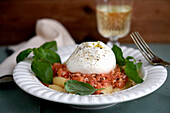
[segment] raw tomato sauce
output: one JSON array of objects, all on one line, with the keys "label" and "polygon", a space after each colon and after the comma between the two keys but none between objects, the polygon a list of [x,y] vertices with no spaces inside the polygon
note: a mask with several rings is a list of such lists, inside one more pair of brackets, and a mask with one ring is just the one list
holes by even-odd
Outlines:
[{"label": "raw tomato sauce", "polygon": [[[79,72],[74,73],[70,72],[65,64],[55,63],[54,63],[52,67],[53,71],[53,77],[59,76],[57,77],[63,77],[69,80],[75,80],[87,83],[91,85],[95,88],[97,89],[102,88],[104,88],[111,85],[114,89],[115,87],[119,88],[123,88],[126,84],[127,80],[128,82],[128,78],[125,74],[124,71],[121,71],[119,66],[117,65],[115,69],[116,70],[113,70],[109,73],[105,74],[107,73],[95,74],[83,74]],[[96,90],[95,94],[100,94],[101,92],[101,90],[97,91]]]}]

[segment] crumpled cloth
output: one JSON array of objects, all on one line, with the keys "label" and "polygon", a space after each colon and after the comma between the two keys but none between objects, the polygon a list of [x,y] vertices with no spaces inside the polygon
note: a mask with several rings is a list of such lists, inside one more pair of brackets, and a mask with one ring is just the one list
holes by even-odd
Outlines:
[{"label": "crumpled cloth", "polygon": [[31,48],[38,47],[44,43],[44,42],[49,41],[53,41],[53,40],[57,41],[57,46],[59,47],[64,46],[71,45],[75,44],[75,41],[74,41],[69,33],[61,23],[55,20],[51,19],[38,19],[36,23],[36,36],[33,37],[29,40],[21,43],[17,45],[11,46],[9,46],[9,50],[10,49],[14,51],[15,51],[12,55],[5,59],[0,65],[0,77],[3,77],[5,75],[12,75],[14,67],[15,67],[16,63],[16,58],[19,53],[23,50],[28,49],[26,48]]}]

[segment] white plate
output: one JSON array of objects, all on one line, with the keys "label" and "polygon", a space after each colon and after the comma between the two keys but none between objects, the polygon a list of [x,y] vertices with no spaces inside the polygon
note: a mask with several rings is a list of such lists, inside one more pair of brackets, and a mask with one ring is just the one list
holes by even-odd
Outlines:
[{"label": "white plate", "polygon": [[[73,107],[84,109],[99,109],[108,107],[113,105],[117,103],[133,100],[142,97],[151,93],[160,87],[165,81],[167,77],[167,69],[161,66],[153,66],[148,63],[144,58],[139,51],[132,48],[122,47],[121,47],[123,51],[124,56],[133,56],[136,60],[140,60],[144,63],[143,64],[141,71],[141,75],[143,76],[144,82],[140,84],[138,84],[130,88],[114,93],[107,95],[96,95],[80,96],[78,95],[59,92],[52,89],[50,89],[42,84],[41,83],[35,76],[32,72],[30,67],[31,63],[31,60],[25,60],[19,63],[18,63],[13,72],[13,76],[14,80],[19,87],[26,92],[34,96],[44,99],[56,102],[68,104],[72,106]],[[75,50],[76,46],[77,45],[72,45],[74,46],[70,46],[59,48],[58,52],[61,56],[62,62],[66,61],[70,54]]]}]

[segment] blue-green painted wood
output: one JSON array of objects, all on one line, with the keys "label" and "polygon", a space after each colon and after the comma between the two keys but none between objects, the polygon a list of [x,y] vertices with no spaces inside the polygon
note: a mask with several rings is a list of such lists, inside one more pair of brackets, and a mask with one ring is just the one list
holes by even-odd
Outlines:
[{"label": "blue-green painted wood", "polygon": [[[81,110],[72,108],[66,105],[39,99],[28,94],[23,91],[16,86],[16,87],[0,90],[0,113],[40,113],[41,110],[41,113],[170,113],[170,79],[169,75],[170,71],[170,68],[167,68],[168,72],[168,77],[166,81],[163,85],[163,86],[154,92],[144,97],[131,101],[123,103],[117,104],[116,105],[109,108],[104,109],[100,110]],[[149,45],[156,54],[162,58],[168,61],[170,61],[170,44],[149,44]],[[5,47],[1,47],[0,50],[0,63],[7,55],[5,52]],[[126,46],[135,48],[137,47],[133,44],[121,44]]]}]

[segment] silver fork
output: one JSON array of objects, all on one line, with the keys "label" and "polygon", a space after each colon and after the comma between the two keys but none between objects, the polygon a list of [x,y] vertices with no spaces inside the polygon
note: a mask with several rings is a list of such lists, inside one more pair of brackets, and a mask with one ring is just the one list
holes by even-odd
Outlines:
[{"label": "silver fork", "polygon": [[153,65],[161,65],[165,66],[170,67],[170,62],[167,62],[163,60],[154,54],[153,52],[146,43],[143,39],[141,35],[137,32],[132,32],[130,35],[136,45],[145,58]]}]

